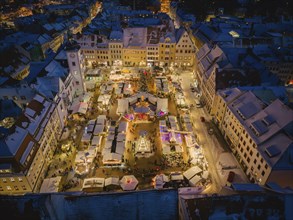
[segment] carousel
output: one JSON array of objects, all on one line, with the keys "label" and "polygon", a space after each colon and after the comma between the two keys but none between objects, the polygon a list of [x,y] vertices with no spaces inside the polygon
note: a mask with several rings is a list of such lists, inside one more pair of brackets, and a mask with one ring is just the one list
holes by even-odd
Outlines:
[{"label": "carousel", "polygon": [[140,100],[132,106],[133,109],[134,117],[136,120],[140,120],[147,121],[152,118],[153,118],[154,114],[154,110],[155,106],[154,106],[145,100],[144,96],[141,96]]},{"label": "carousel", "polygon": [[145,92],[141,92],[130,97],[122,99],[118,99],[118,107],[116,113],[121,116],[129,122],[133,121],[137,122],[154,120],[156,118],[160,118],[165,116],[168,115],[168,99],[166,98],[158,98],[151,94]]}]

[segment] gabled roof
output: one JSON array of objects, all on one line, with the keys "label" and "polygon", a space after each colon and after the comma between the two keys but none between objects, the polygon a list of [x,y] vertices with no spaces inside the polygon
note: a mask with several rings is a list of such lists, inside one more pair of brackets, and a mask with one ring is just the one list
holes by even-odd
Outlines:
[{"label": "gabled roof", "polygon": [[16,117],[20,115],[22,111],[22,109],[12,100],[0,100],[0,121],[7,117]]},{"label": "gabled roof", "polygon": [[147,33],[147,28],[144,28],[139,27],[135,28],[127,28],[123,29],[123,41],[124,47],[134,46],[135,47],[143,47],[146,45]]},{"label": "gabled roof", "polygon": [[110,40],[122,40],[123,38],[123,33],[121,31],[113,30],[112,30],[109,37]]},{"label": "gabled roof", "polygon": [[[246,122],[247,130],[256,141],[256,143],[262,143],[268,140],[279,132],[288,124],[293,121],[293,110],[291,109],[283,103],[278,99],[272,102],[272,103],[262,110],[261,110],[256,114],[255,114],[253,118],[249,118]],[[272,118],[269,121],[268,117]],[[254,123],[258,120],[257,124]],[[265,125],[266,129],[263,128]],[[269,122],[274,121],[271,123]]]},{"label": "gabled roof", "polygon": [[53,99],[54,99],[55,95],[59,93],[61,89],[62,79],[61,81],[60,77],[50,76],[47,76],[43,77],[37,78],[37,84],[35,88],[42,94],[48,98]]},{"label": "gabled roof", "polygon": [[193,35],[200,39],[202,42],[207,43],[212,41],[216,39],[218,34],[219,33],[217,33],[211,29],[208,25],[204,24],[201,24],[198,29],[193,32]]},{"label": "gabled roof", "polygon": [[52,60],[45,68],[45,70],[49,73],[46,75],[51,76],[57,76],[63,78],[65,78],[67,76],[68,72],[69,71],[60,64],[60,63],[55,60]]},{"label": "gabled roof", "polygon": [[178,28],[180,29],[176,29],[175,34],[176,42],[178,43],[184,33],[186,32],[184,28],[182,27]]},{"label": "gabled roof", "polygon": [[5,140],[5,144],[2,143],[4,147],[5,148],[0,148],[0,156],[5,158],[8,157],[14,156],[18,151],[20,147],[24,144],[24,145],[28,145],[29,142],[33,140],[33,139],[27,130],[24,129],[20,127],[16,127],[15,132],[8,136]]}]

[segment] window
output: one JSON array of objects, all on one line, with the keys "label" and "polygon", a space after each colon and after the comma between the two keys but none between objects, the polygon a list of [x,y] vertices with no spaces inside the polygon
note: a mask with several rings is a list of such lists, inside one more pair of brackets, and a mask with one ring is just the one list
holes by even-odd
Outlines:
[{"label": "window", "polygon": [[265,169],[268,169],[268,165],[266,163],[265,165]]},{"label": "window", "polygon": [[11,191],[11,187],[10,186],[6,186],[7,190],[10,191]]},{"label": "window", "polygon": [[263,177],[265,174],[265,172],[263,170],[261,174]]},{"label": "window", "polygon": [[72,66],[76,66],[76,63],[74,62],[72,62]]}]

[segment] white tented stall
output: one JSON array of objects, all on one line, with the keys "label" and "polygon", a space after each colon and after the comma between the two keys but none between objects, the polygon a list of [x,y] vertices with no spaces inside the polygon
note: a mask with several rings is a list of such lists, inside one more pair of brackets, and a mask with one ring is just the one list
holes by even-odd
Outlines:
[{"label": "white tented stall", "polygon": [[196,175],[202,172],[202,169],[197,166],[194,166],[190,168],[183,173],[184,177],[188,180],[189,180]]},{"label": "white tented stall", "polygon": [[85,191],[92,192],[99,191],[103,191],[104,189],[105,182],[105,178],[86,178],[83,183],[82,190]]},{"label": "white tented stall", "polygon": [[192,186],[196,186],[196,185],[201,179],[202,178],[198,175],[196,175],[192,177],[189,181],[189,185]]}]

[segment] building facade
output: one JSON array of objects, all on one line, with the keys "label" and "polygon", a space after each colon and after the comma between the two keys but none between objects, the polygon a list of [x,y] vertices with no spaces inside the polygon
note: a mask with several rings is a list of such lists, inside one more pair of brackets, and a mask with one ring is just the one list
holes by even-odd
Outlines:
[{"label": "building facade", "polygon": [[[243,92],[236,88],[223,90],[217,93],[214,106],[215,117],[221,131],[235,156],[239,161],[244,171],[250,180],[263,185],[269,182],[275,182],[284,187],[292,186],[292,180],[293,168],[292,164],[287,156],[293,150],[293,139],[286,131],[286,127],[293,124],[293,111],[289,107],[285,105],[278,99],[267,105],[260,100],[250,91]],[[283,175],[277,175],[281,173]]]},{"label": "building facade", "polygon": [[0,178],[1,194],[22,194],[28,192],[38,192],[39,189],[42,183],[53,155],[57,146],[57,141],[60,136],[62,130],[55,104],[47,100],[42,96],[36,95],[16,122],[14,132],[1,141],[2,148],[0,156],[0,165],[1,169],[0,174]]}]

